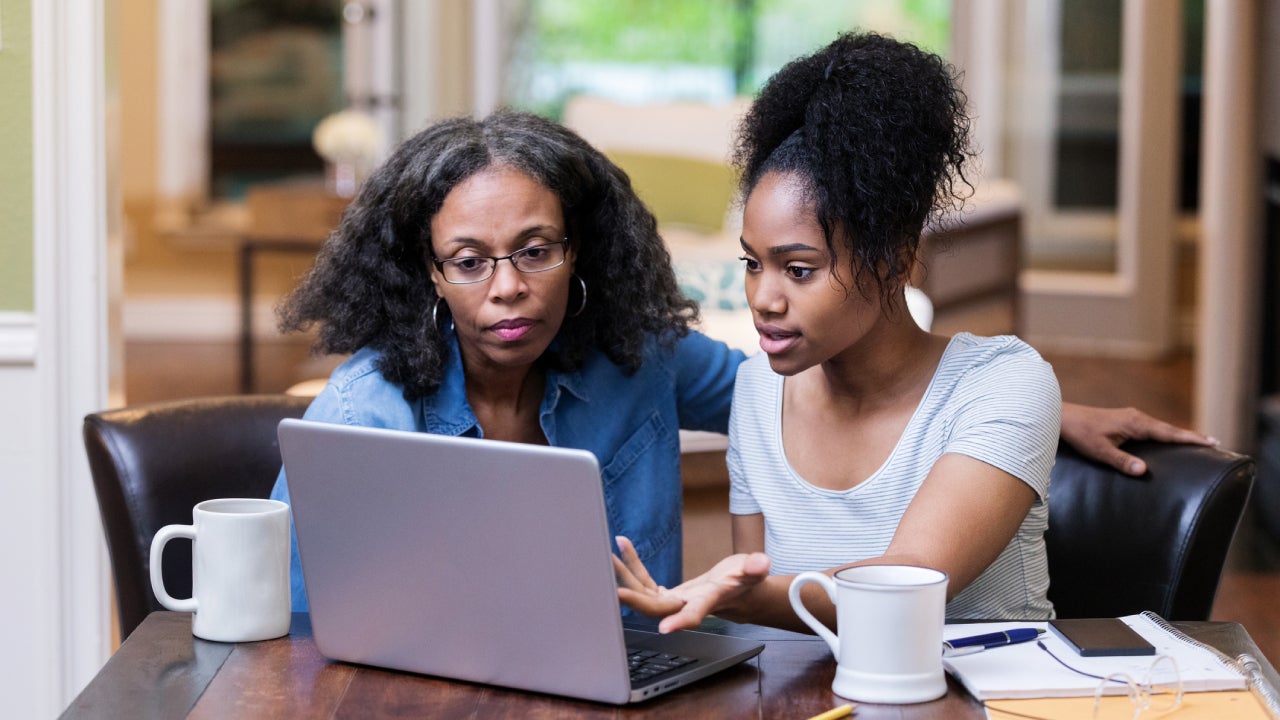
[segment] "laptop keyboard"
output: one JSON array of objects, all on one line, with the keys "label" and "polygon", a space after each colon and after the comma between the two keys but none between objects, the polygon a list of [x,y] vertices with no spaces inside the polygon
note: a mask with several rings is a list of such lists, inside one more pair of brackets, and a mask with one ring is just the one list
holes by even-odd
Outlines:
[{"label": "laptop keyboard", "polygon": [[631,682],[635,683],[647,681],[669,671],[679,668],[694,662],[693,658],[648,650],[629,650],[628,655]]}]

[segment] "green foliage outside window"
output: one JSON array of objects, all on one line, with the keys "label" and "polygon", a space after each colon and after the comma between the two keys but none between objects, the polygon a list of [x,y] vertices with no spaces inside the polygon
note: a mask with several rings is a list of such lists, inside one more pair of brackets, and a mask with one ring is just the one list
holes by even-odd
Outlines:
[{"label": "green foliage outside window", "polygon": [[558,118],[566,98],[583,91],[635,102],[677,100],[723,101],[734,95],[751,94],[781,65],[832,40],[838,32],[854,29],[876,30],[915,42],[944,56],[949,48],[950,0],[647,0],[528,0],[518,24],[517,41],[510,65],[509,103]]}]

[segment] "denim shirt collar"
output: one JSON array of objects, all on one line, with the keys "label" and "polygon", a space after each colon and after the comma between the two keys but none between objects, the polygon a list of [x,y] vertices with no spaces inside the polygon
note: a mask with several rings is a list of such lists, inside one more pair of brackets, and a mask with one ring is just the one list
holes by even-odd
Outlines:
[{"label": "denim shirt collar", "polygon": [[[421,399],[423,423],[427,432],[447,435],[481,437],[483,433],[467,398],[463,365],[456,335],[451,332],[447,334],[448,355],[444,367],[444,376],[436,392]],[[564,372],[549,368],[546,372],[546,385],[540,411],[540,424],[549,443],[556,445],[554,414],[560,399],[562,389],[581,401],[590,402],[591,394],[587,380],[580,371]],[[554,341],[551,349],[553,353],[558,341]]]},{"label": "denim shirt collar", "polygon": [[[544,405],[550,398],[550,389],[555,388],[562,388],[570,393],[578,399],[588,403],[591,398],[590,389],[586,379],[580,371],[568,372],[561,372],[554,369],[548,369],[546,373],[548,393],[544,398]],[[554,402],[551,408],[554,409]]]}]

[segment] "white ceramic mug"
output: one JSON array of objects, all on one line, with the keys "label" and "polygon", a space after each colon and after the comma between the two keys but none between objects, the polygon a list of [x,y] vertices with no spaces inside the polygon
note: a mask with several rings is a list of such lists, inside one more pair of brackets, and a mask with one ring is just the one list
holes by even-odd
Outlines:
[{"label": "white ceramic mug", "polygon": [[[870,565],[847,568],[836,573],[834,579],[822,573],[806,572],[796,576],[789,589],[789,599],[798,616],[828,643],[838,663],[832,691],[840,697],[870,703],[922,703],[943,696],[947,691],[942,660],[943,627],[945,620],[947,574],[934,569],[900,565]],[[821,584],[836,607],[838,636],[817,620],[803,604],[800,591],[807,583]]]},{"label": "white ceramic mug", "polygon": [[[168,525],[158,531],[151,544],[150,571],[152,588],[160,603],[169,610],[193,613],[192,631],[195,636],[208,640],[227,642],[246,642],[270,639],[287,634],[291,619],[289,506],[278,500],[227,498],[204,501],[193,507],[193,525]],[[192,598],[175,600],[165,589],[161,567],[163,548],[168,541],[180,537],[190,538],[192,542]]]}]

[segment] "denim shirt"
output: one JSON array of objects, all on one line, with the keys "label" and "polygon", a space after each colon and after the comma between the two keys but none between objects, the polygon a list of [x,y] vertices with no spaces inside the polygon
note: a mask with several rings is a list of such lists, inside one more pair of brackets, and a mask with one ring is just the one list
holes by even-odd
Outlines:
[{"label": "denim shirt", "polygon": [[[650,337],[640,369],[630,377],[601,353],[591,354],[577,372],[564,373],[548,370],[539,421],[549,445],[592,451],[600,465],[611,536],[625,535],[635,543],[638,554],[657,583],[669,588],[681,582],[682,533],[681,528],[682,491],[680,469],[679,428],[726,432],[737,367],[746,355],[695,332],[666,349]],[[442,383],[434,394],[411,402],[404,399],[402,387],[385,379],[376,366],[380,352],[363,348],[332,372],[328,382],[303,416],[308,420],[459,436],[484,437],[467,397],[461,358],[454,338]],[[308,610],[296,537],[292,527],[291,578],[293,611]],[[270,496],[288,503],[290,497],[283,468]]]}]

